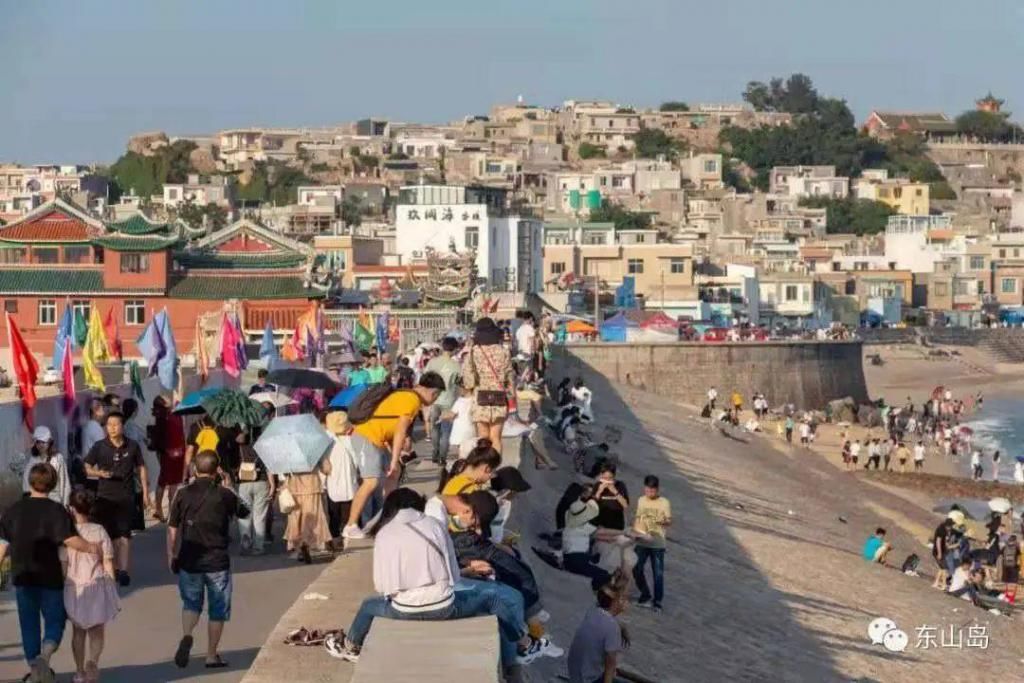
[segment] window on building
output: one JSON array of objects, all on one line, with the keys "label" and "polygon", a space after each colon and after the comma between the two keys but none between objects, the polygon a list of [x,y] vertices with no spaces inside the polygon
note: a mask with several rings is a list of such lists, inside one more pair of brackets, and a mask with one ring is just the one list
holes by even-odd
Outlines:
[{"label": "window on building", "polygon": [[326,255],[326,266],[328,270],[335,271],[343,271],[347,270],[347,251],[340,249],[333,250],[329,250]]},{"label": "window on building", "polygon": [[786,285],[784,292],[784,301],[788,302],[799,301],[799,290],[798,286],[794,285]]},{"label": "window on building", "polygon": [[644,270],[644,263],[643,259],[628,259],[627,266],[627,270],[629,274],[643,274]]},{"label": "window on building", "polygon": [[550,265],[550,271],[552,275],[560,275],[564,273],[566,269],[566,265],[565,262],[552,262]]},{"label": "window on building", "polygon": [[939,297],[944,297],[949,295],[948,284],[944,282],[935,283],[935,295]]},{"label": "window on building", "polygon": [[81,245],[64,246],[64,263],[73,264],[84,264],[91,263],[90,252],[90,247]]},{"label": "window on building", "polygon": [[479,228],[475,226],[466,226],[464,234],[464,243],[466,249],[477,249],[479,245]]},{"label": "window on building", "polygon": [[704,161],[704,172],[710,174],[718,172],[717,160],[711,159]]},{"label": "window on building", "polygon": [[41,326],[55,326],[57,323],[57,307],[56,300],[50,299],[40,299],[38,302],[38,324]]},{"label": "window on building", "polygon": [[607,243],[605,233],[601,232],[594,233],[584,233],[582,243],[585,245],[603,245]]},{"label": "window on building", "polygon": [[8,299],[4,301],[4,312],[9,313],[16,314],[18,311],[18,299]]},{"label": "window on building", "polygon": [[976,284],[977,288],[977,294],[981,295],[985,294],[985,281],[978,279]]},{"label": "window on building", "polygon": [[32,263],[37,264],[57,264],[59,261],[59,247],[34,247],[32,250]]},{"label": "window on building", "polygon": [[1001,258],[1005,258],[1006,256],[1006,249],[999,249],[999,257]]},{"label": "window on building", "polygon": [[985,267],[984,256],[971,256],[969,262],[969,268],[972,270],[983,270]]},{"label": "window on building", "polygon": [[1011,294],[1016,293],[1017,289],[1017,278],[1001,278],[1001,292]]},{"label": "window on building", "polygon": [[15,264],[24,263],[27,257],[27,249],[23,248],[4,248],[0,250],[0,263],[5,264]]},{"label": "window on building", "polygon": [[177,188],[168,188],[168,199],[174,201],[178,199],[178,192]]},{"label": "window on building", "polygon": [[625,183],[625,178],[621,176],[612,176],[612,187],[619,188],[624,187]]},{"label": "window on building", "polygon": [[72,306],[73,314],[76,316],[81,316],[83,320],[87,321],[90,319],[91,311],[91,302],[87,300],[72,300]]},{"label": "window on building", "polygon": [[145,306],[143,300],[126,300],[124,303],[124,315],[125,325],[133,325],[140,326],[145,324]]},{"label": "window on building", "polygon": [[1014,258],[1018,258],[1020,254],[1020,252],[1019,248],[1014,248],[1013,251],[1013,256]]},{"label": "window on building", "polygon": [[915,192],[915,195],[918,197],[922,197],[923,195],[923,191],[921,188],[917,188]]},{"label": "window on building", "polygon": [[685,259],[681,258],[670,258],[670,273],[675,274],[685,274]]},{"label": "window on building", "polygon": [[149,268],[148,258],[148,254],[132,253],[122,253],[120,256],[120,271],[123,273],[140,273],[147,272]]},{"label": "window on building", "polygon": [[965,296],[969,294],[968,287],[968,281],[964,280],[954,280],[953,287],[954,295],[959,296]]},{"label": "window on building", "polygon": [[646,235],[641,234],[637,234],[636,236],[635,234],[635,243],[645,243],[646,239]]}]

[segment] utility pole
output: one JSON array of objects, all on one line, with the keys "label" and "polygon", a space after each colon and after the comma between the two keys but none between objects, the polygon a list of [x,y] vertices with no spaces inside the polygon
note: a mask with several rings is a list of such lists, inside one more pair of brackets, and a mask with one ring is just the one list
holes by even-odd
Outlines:
[{"label": "utility pole", "polygon": [[594,326],[599,335],[601,322],[600,320],[599,297],[599,275],[595,273],[594,276]]}]

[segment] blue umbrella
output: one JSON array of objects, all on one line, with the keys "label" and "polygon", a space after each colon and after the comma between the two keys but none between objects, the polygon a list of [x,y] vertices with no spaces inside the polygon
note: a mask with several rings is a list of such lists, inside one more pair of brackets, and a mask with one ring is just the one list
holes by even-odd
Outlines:
[{"label": "blue umbrella", "polygon": [[221,391],[222,387],[213,387],[198,390],[186,395],[173,411],[175,414],[184,415],[200,414],[206,412],[201,403],[206,399]]},{"label": "blue umbrella", "polygon": [[279,475],[312,472],[322,458],[333,445],[334,441],[312,414],[300,414],[275,418],[270,422],[254,445],[255,450],[269,472]]},{"label": "blue umbrella", "polygon": [[338,393],[329,403],[329,407],[334,408],[347,409],[364,390],[369,386],[365,384],[351,386]]},{"label": "blue umbrella", "polygon": [[1017,456],[1016,459],[1017,462],[1024,463],[1024,456]]}]

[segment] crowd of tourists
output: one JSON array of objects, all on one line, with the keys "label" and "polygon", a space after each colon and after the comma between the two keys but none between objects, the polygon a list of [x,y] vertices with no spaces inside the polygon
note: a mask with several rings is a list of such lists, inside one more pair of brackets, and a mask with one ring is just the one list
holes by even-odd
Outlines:
[{"label": "crowd of tourists", "polygon": [[[105,627],[121,610],[120,593],[131,586],[131,537],[147,528],[146,519],[166,524],[167,568],[175,575],[182,608],[182,634],[172,658],[180,668],[190,664],[195,632],[205,608],[207,619],[206,668],[228,667],[218,648],[232,605],[231,545],[237,541],[237,553],[258,556],[272,551],[277,537],[299,562],[308,563],[340,553],[355,539],[373,538],[375,595],[365,600],[348,630],[332,634],[324,645],[332,655],[355,662],[375,617],[443,620],[492,613],[500,625],[502,663],[511,678],[537,658],[564,656],[545,631],[548,614],[537,578],[517,546],[518,534],[505,529],[514,499],[532,488],[516,468],[502,466],[502,438],[527,437],[536,444],[541,398],[550,395],[558,410],[552,421],[553,438],[571,451],[580,479],[557,505],[557,539],[546,558],[563,570],[588,576],[595,600],[568,652],[571,681],[614,681],[616,656],[629,640],[614,617],[624,609],[632,576],[641,594],[639,604],[660,610],[664,596],[664,533],[672,516],[655,477],[648,477],[631,526],[626,524],[629,495],[605,443],[595,449],[584,428],[594,422],[591,390],[580,380],[566,380],[550,393],[544,379],[553,336],[551,323],[526,314],[508,323],[481,318],[467,340],[452,335],[395,359],[384,349],[370,349],[327,371],[340,389],[365,387],[349,405],[332,409],[332,391],[290,390],[296,410],[316,415],[334,443],[312,470],[277,476],[268,470],[254,447],[264,427],[221,427],[210,416],[182,417],[169,397],[156,396],[146,430],[136,424],[139,402],[109,394],[90,403],[86,421],[68,433],[68,455],[58,452],[53,426],[39,425],[18,468],[26,495],[0,518],[0,560],[9,555],[29,681],[54,681],[50,662],[70,621],[76,683],[99,681]],[[442,473],[435,493],[426,497],[402,485],[405,471],[418,458],[414,440]],[[249,394],[279,392],[262,369]],[[558,468],[542,447],[535,449],[538,467]],[[264,402],[268,425],[282,410]],[[652,566],[653,592],[643,577],[647,563]]]}]

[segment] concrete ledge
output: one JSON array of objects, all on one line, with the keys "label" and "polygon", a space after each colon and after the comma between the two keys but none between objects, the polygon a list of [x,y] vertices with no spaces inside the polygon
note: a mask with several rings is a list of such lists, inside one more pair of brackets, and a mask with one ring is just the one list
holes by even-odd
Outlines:
[{"label": "concrete ledge", "polygon": [[363,648],[351,683],[374,683],[406,681],[421,683],[496,683],[499,679],[499,647],[497,621],[492,615],[451,621],[404,621],[376,618]]}]

